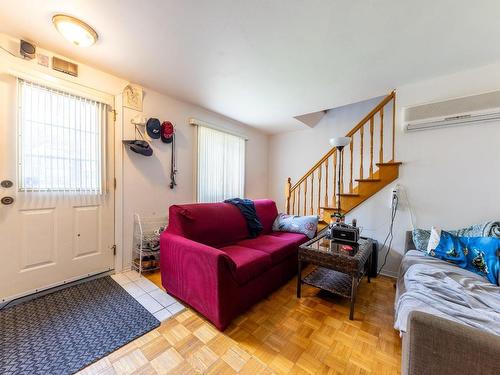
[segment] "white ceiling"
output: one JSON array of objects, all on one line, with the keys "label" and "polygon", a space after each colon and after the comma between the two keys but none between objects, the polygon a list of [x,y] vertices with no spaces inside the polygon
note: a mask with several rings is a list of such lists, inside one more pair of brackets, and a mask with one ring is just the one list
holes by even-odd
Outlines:
[{"label": "white ceiling", "polygon": [[[0,32],[34,40],[41,46],[166,94],[197,104],[271,133],[304,128],[295,116],[335,107],[385,94],[403,84],[500,60],[500,2],[496,0],[469,1],[465,0],[273,0],[54,0],[0,0]],[[100,36],[98,45],[85,49],[71,45],[59,36],[50,22],[52,14],[61,12],[76,16],[92,25]]]}]

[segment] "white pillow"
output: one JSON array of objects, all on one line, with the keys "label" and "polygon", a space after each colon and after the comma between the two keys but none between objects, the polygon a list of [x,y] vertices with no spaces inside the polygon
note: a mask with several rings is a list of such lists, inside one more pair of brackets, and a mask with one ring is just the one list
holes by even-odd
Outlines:
[{"label": "white pillow", "polygon": [[433,226],[431,229],[431,231],[429,240],[427,248],[427,253],[429,253],[437,247],[440,241],[441,231],[442,230]]}]

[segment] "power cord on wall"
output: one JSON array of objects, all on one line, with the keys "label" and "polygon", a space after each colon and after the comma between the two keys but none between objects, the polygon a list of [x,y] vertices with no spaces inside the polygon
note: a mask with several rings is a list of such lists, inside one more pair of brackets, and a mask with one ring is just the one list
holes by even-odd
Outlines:
[{"label": "power cord on wall", "polygon": [[388,240],[389,240],[389,242],[387,246],[387,250],[385,254],[383,263],[379,269],[377,273],[377,277],[380,274],[385,265],[387,261],[388,255],[390,251],[393,239],[393,232],[394,224],[397,212],[399,201],[398,195],[397,194],[393,194],[392,198],[391,211],[391,217],[390,222],[389,231],[387,235],[381,248],[383,249],[386,245]]},{"label": "power cord on wall", "polygon": [[402,185],[400,185],[400,190],[403,192],[406,203],[408,207],[410,218],[412,229],[416,229],[415,228],[414,214],[412,206],[409,200],[406,188]]}]

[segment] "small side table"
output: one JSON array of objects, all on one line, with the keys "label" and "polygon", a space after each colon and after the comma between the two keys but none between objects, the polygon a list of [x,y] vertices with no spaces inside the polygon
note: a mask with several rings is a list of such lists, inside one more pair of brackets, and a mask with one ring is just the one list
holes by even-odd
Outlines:
[{"label": "small side table", "polygon": [[[370,277],[369,272],[372,259],[373,246],[371,239],[360,239],[357,244],[349,244],[332,240],[326,238],[326,232],[307,242],[299,247],[298,258],[297,298],[301,298],[301,287],[302,283],[308,284],[330,292],[350,299],[350,310],[349,319],[353,321],[354,313],[354,308],[357,289],[364,275],[366,274],[370,283]],[[317,266],[313,271],[302,279],[302,262],[313,264]],[[349,246],[353,249],[349,251],[344,246]]]}]

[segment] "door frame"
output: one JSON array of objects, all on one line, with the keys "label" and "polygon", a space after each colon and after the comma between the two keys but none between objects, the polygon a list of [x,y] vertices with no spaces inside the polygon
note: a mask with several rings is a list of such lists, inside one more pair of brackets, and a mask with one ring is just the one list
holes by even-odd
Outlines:
[{"label": "door frame", "polygon": [[[117,249],[111,266],[114,267],[108,271],[101,271],[89,274],[85,277],[75,276],[60,282],[51,284],[37,290],[37,293],[61,286],[87,277],[123,271],[123,250],[122,246],[123,226],[123,199],[122,173],[123,157],[121,140],[122,136],[122,126],[117,126],[121,121],[122,108],[121,103],[121,93],[117,95],[92,87],[85,85],[80,77],[63,77],[62,73],[49,71],[50,75],[40,70],[40,67],[32,64],[25,60],[21,60],[15,57],[0,56],[0,73],[27,80],[77,95],[82,96],[107,104],[116,115],[114,119],[114,136],[112,142],[114,157],[113,169],[115,182],[110,180],[110,189],[115,189],[113,200],[114,207],[113,211],[114,229],[113,238]],[[33,290],[16,295],[0,303],[0,307],[13,301],[33,294]],[[16,113],[18,110],[18,103],[16,98]],[[126,81],[120,80],[125,86]]]}]

